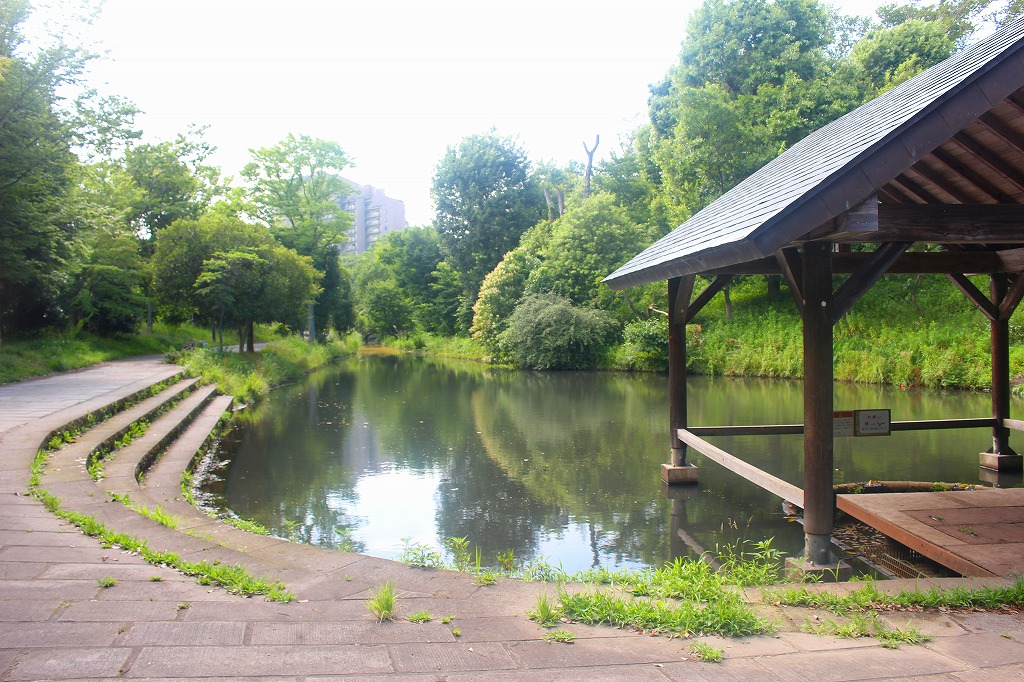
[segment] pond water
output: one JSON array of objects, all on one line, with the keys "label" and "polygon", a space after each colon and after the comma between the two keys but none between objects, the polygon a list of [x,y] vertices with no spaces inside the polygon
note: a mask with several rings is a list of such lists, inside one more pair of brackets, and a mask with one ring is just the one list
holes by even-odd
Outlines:
[{"label": "pond water", "polygon": [[[358,356],[275,392],[258,409],[238,412],[238,424],[222,450],[231,463],[222,481],[210,489],[233,514],[264,524],[273,534],[331,548],[344,536],[360,551],[383,558],[399,558],[404,539],[440,548],[445,539],[466,536],[489,565],[497,553],[512,550],[519,559],[543,558],[570,571],[594,567],[642,567],[713,548],[717,543],[774,538],[772,545],[791,555],[802,552],[803,528],[784,514],[780,500],[691,450],[691,460],[699,467],[700,484],[673,490],[671,501],[660,483],[660,464],[668,458],[667,378],[660,376],[584,372],[535,373],[500,370],[478,364],[383,354]],[[987,429],[893,434],[885,438],[836,438],[835,481],[908,480],[979,482],[978,453],[991,443]],[[796,381],[690,377],[690,424],[699,425],[802,422],[802,384]],[[980,417],[990,415],[990,397],[983,393],[904,391],[873,386],[835,385],[835,409],[891,408],[893,420]],[[787,481],[803,486],[801,436],[710,437],[718,446]]]}]

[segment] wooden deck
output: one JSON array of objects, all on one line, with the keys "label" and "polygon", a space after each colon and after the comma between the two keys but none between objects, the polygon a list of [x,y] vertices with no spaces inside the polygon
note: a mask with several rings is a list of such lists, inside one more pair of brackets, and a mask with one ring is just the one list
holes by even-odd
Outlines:
[{"label": "wooden deck", "polygon": [[947,567],[969,577],[995,576],[1008,577],[1024,574],[1024,488],[1010,488],[947,492],[864,494],[843,494],[837,496],[837,505],[840,510],[877,529],[889,537]]}]

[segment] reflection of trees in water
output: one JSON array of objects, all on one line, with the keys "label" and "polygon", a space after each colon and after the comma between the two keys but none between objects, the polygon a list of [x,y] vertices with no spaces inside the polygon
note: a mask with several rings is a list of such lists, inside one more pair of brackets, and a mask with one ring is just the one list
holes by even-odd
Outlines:
[{"label": "reflection of trees in water", "polygon": [[[668,453],[666,378],[608,373],[525,373],[500,370],[481,365],[396,355],[355,360],[311,377],[307,383],[278,390],[258,411],[244,411],[239,417],[248,424],[241,437],[245,455],[230,471],[232,508],[241,516],[257,520],[283,535],[290,533],[285,520],[299,524],[294,535],[312,543],[331,545],[339,539],[333,528],[361,523],[344,514],[357,501],[356,486],[361,477],[396,470],[428,473],[442,480],[435,495],[437,533],[443,538],[467,536],[490,563],[497,552],[513,549],[520,557],[536,556],[542,538],[558,537],[569,528],[582,529],[595,560],[605,563],[641,562],[656,564],[686,550],[676,530],[682,529],[692,544],[710,549],[727,539],[776,537],[787,552],[799,551],[803,533],[782,516],[780,501],[714,463],[703,464],[698,485],[688,490],[672,512],[660,489],[659,468]],[[950,480],[976,480],[978,451],[987,444],[985,432],[904,433],[884,439],[838,439],[835,448],[838,479],[934,477]],[[780,423],[801,421],[802,389],[800,382],[691,377],[689,396],[690,423],[697,425]],[[987,395],[881,391],[874,387],[836,385],[836,408],[892,407],[894,420],[985,415]],[[790,482],[802,484],[802,442],[799,435],[710,439],[721,447]],[[730,534],[721,532],[732,520],[737,526]]]},{"label": "reflection of trees in water", "polygon": [[[352,521],[339,506],[340,501],[352,498],[355,479],[346,463],[340,446],[352,429],[352,398],[355,388],[354,378],[350,374],[327,370],[312,375],[306,382],[281,388],[256,410],[239,412],[235,439],[228,456],[234,457],[225,482],[225,496],[232,510],[241,517],[258,521],[277,535],[324,546],[333,546],[341,538],[334,530],[350,526]],[[235,455],[244,451],[243,458]]]},{"label": "reflection of trees in water", "polygon": [[658,467],[667,447],[656,443],[650,425],[649,393],[615,375],[584,373],[538,373],[517,375],[515,381],[486,383],[478,387],[471,400],[475,424],[486,452],[510,479],[520,482],[538,504],[552,511],[545,524],[548,529],[563,528],[567,520],[589,527],[592,552],[600,563],[628,561],[658,562],[667,558],[668,526],[667,503],[658,494]]}]

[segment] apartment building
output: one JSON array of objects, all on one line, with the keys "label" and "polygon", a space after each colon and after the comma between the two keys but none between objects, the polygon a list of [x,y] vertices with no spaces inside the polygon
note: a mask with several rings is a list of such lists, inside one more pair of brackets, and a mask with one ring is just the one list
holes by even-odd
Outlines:
[{"label": "apartment building", "polygon": [[362,185],[346,180],[357,192],[341,201],[341,208],[354,216],[353,224],[349,228],[347,242],[341,247],[343,251],[362,253],[383,235],[405,229],[408,225],[405,218],[405,206],[401,200],[387,197],[384,190],[375,188],[370,185]]}]

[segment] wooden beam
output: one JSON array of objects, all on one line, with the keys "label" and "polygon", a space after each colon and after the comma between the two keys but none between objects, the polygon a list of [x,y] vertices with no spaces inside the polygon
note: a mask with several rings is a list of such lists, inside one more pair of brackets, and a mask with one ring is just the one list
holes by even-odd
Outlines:
[{"label": "wooden beam", "polygon": [[702,290],[694,300],[690,304],[687,311],[685,322],[688,323],[692,321],[693,317],[701,311],[712,298],[728,284],[732,277],[731,275],[718,275],[706,288]]},{"label": "wooden beam", "polygon": [[901,205],[884,204],[879,207],[879,230],[870,236],[871,241],[912,241],[926,243],[1024,243],[1024,205],[1012,204],[975,204]]},{"label": "wooden beam", "polygon": [[775,258],[783,276],[786,280],[792,296],[799,312],[803,316],[804,302],[802,291],[802,271],[799,253],[797,249],[781,249],[775,253]]},{"label": "wooden beam", "polygon": [[990,322],[998,321],[999,313],[998,309],[964,274],[951,273],[946,273],[947,278],[988,318]]},{"label": "wooden beam", "polygon": [[996,423],[992,430],[993,444],[991,452],[996,455],[1010,455],[1017,454],[1009,447],[1009,430],[1004,427],[1002,421],[1010,418],[1011,376],[1009,350],[1010,345],[1008,316],[1003,319],[999,314],[999,306],[1006,299],[1009,292],[1007,275],[999,274],[990,276],[990,302],[998,314],[990,321],[991,355],[991,392],[993,416]]},{"label": "wooden beam", "polygon": [[906,204],[915,203],[911,198],[902,192],[899,188],[892,184],[888,184],[878,190],[881,199],[888,204]]},{"label": "wooden beam", "polygon": [[998,203],[1012,203],[1013,199],[995,185],[958,160],[940,147],[932,152],[931,156],[952,172],[956,174]]},{"label": "wooden beam", "polygon": [[1017,277],[1004,298],[999,304],[999,319],[1004,320],[1009,320],[1024,296],[1024,273],[1019,273]]},{"label": "wooden beam", "polygon": [[1008,429],[1016,431],[1024,431],[1024,420],[1008,419],[1003,419],[1003,426]]},{"label": "wooden beam", "polygon": [[686,275],[678,279],[680,280],[674,293],[670,282],[669,296],[670,324],[674,323],[677,324],[687,319],[687,312],[689,308],[695,281],[695,275]]},{"label": "wooden beam", "polygon": [[994,171],[999,173],[1020,190],[1024,191],[1024,175],[1012,164],[978,143],[964,132],[960,132],[953,136],[952,141]]},{"label": "wooden beam", "polygon": [[831,245],[825,241],[803,244],[803,293],[805,301],[803,318],[803,339],[804,483],[804,501],[805,558],[810,564],[831,565],[836,561],[831,546],[834,513],[833,478],[834,446],[833,441],[833,369],[832,276]]},{"label": "wooden beam", "polygon": [[872,254],[870,259],[855,273],[842,284],[833,296],[833,304],[831,310],[832,323],[836,324],[856,303],[878,281],[912,244],[912,242],[891,242],[882,245]]},{"label": "wooden beam", "polygon": [[899,176],[890,182],[890,184],[895,183],[896,186],[913,195],[926,204],[939,204],[944,203],[935,195],[921,186],[915,181],[908,177],[904,173]]},{"label": "wooden beam", "polygon": [[[742,425],[687,427],[689,432],[699,437],[767,435],[797,435],[803,433],[804,424],[785,424],[783,425]],[[954,419],[893,421],[890,425],[891,432],[904,432],[977,428],[991,428],[995,423],[993,418],[984,417],[982,418],[964,418]],[[1004,420],[1013,422],[1020,425],[1020,430],[1024,430],[1024,421]]]},{"label": "wooden beam", "polygon": [[709,443],[685,429],[679,429],[678,438],[690,447],[735,473],[796,506],[803,508],[804,504],[804,495],[801,489],[760,469]]},{"label": "wooden beam", "polygon": [[990,112],[982,115],[978,120],[991,132],[1017,151],[1024,154],[1024,142],[1019,134],[1018,134],[1001,120]]},{"label": "wooden beam", "polygon": [[960,203],[967,204],[973,204],[978,203],[977,198],[969,193],[951,183],[945,178],[938,174],[935,170],[928,167],[923,163],[924,158],[912,167],[912,170],[927,180]]},{"label": "wooden beam", "polygon": [[[947,252],[905,252],[889,269],[889,274],[961,274],[965,272],[972,274],[1017,273],[1024,270],[1024,248],[997,251],[951,253]],[[715,268],[700,274],[709,275],[783,275],[784,271],[775,256],[721,268]],[[854,274],[873,256],[868,253],[832,253],[832,265],[834,274]]]}]

